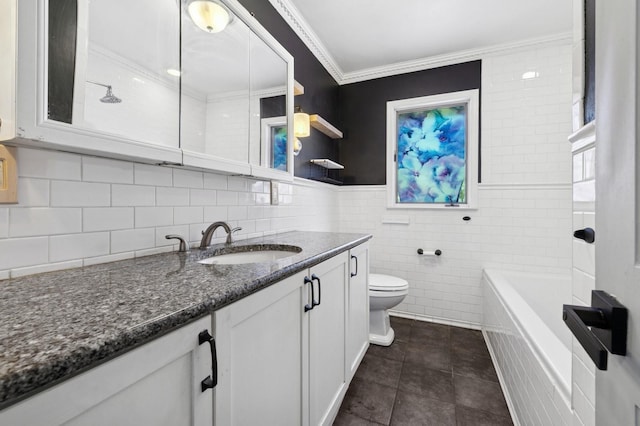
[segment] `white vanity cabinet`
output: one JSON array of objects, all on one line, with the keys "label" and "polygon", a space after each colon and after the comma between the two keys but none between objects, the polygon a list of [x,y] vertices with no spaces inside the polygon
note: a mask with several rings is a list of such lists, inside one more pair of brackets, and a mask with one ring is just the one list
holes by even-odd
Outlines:
[{"label": "white vanity cabinet", "polygon": [[369,295],[368,291],[369,273],[369,244],[368,242],[355,247],[350,250],[349,276],[347,300],[347,325],[346,374],[349,380],[353,377],[369,346]]},{"label": "white vanity cabinet", "polygon": [[16,426],[59,425],[125,426],[156,425],[176,426],[180,425],[209,426],[213,424],[212,389],[202,390],[202,380],[212,375],[212,353],[209,343],[199,344],[199,334],[203,331],[211,331],[211,316],[207,316],[79,375],[25,400],[0,411],[0,424]]},{"label": "white vanity cabinet", "polygon": [[331,425],[337,413],[348,386],[345,370],[346,328],[346,310],[348,271],[348,253],[346,252],[310,268],[311,285],[315,286],[314,296],[317,303],[309,313],[309,378],[310,384],[309,399],[310,425]]},{"label": "white vanity cabinet", "polygon": [[[363,348],[368,347],[368,307],[358,283],[349,279],[350,252],[344,252],[215,312],[214,319],[218,358],[219,380],[214,396],[215,425],[329,425],[333,422],[351,379],[350,368],[357,368]],[[358,276],[366,276],[368,267],[368,251],[359,247],[353,252],[358,254]]]}]

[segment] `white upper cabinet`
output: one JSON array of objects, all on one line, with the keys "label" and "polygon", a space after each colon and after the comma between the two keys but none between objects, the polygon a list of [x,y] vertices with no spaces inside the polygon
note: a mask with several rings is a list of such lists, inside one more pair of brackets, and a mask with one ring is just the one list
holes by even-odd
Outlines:
[{"label": "white upper cabinet", "polygon": [[37,146],[147,161],[180,163],[179,134],[179,78],[168,74],[167,70],[180,68],[180,32],[179,9],[174,0],[142,0],[134,2],[123,0],[61,1],[23,0],[18,2],[16,135],[25,143]]},{"label": "white upper cabinet", "polygon": [[190,0],[11,0],[2,3],[0,13],[8,23],[17,22],[16,29],[4,24],[0,36],[0,47],[4,57],[16,58],[0,73],[0,85],[3,89],[15,87],[15,104],[9,96],[0,105],[0,118],[6,124],[1,128],[0,139],[28,145],[148,162],[182,164],[187,167],[281,179],[293,179],[292,151],[287,142],[287,134],[292,134],[293,58],[236,0],[217,0],[217,7],[231,19],[223,29],[209,30]]},{"label": "white upper cabinet", "polygon": [[189,1],[183,2],[182,13],[182,84],[181,139],[185,165],[271,178],[291,179],[293,174],[292,151],[286,142],[292,115],[293,59],[265,29],[235,0],[225,0],[221,5],[229,16],[227,25],[222,29],[207,30],[198,26],[198,16],[190,12]]}]

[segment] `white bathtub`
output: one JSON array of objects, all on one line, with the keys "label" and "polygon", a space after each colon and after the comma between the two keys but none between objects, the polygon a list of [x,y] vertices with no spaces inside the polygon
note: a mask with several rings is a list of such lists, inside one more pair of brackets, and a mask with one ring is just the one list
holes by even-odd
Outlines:
[{"label": "white bathtub", "polygon": [[527,425],[571,425],[571,333],[562,321],[562,303],[571,303],[571,277],[567,276],[521,273],[492,270],[483,270],[483,331],[515,423]]}]

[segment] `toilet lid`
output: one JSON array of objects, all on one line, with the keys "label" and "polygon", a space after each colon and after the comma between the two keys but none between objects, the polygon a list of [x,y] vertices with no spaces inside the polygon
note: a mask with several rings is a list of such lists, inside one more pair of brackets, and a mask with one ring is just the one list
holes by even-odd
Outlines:
[{"label": "toilet lid", "polygon": [[384,291],[397,291],[404,290],[408,289],[408,282],[405,280],[398,277],[388,275],[378,274],[369,274],[369,287],[371,290]]}]

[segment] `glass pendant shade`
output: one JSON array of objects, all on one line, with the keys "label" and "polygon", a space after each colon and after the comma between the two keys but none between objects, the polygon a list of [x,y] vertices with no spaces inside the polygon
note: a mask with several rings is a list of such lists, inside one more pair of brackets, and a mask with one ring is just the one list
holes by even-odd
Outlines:
[{"label": "glass pendant shade", "polygon": [[301,112],[295,112],[294,115],[294,133],[295,137],[306,137],[310,136],[310,119],[308,114]]},{"label": "glass pendant shade", "polygon": [[231,16],[225,8],[219,4],[211,0],[193,0],[188,4],[187,9],[190,16],[195,25],[204,31],[211,33],[217,33],[224,30],[231,20]]},{"label": "glass pendant shade", "polygon": [[293,150],[294,156],[297,156],[300,152],[302,149],[302,144],[300,140],[296,137],[295,139],[294,137],[294,143]]}]

